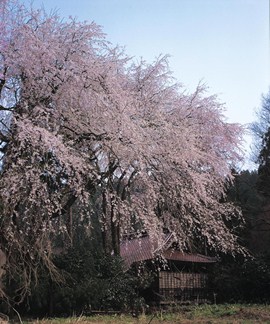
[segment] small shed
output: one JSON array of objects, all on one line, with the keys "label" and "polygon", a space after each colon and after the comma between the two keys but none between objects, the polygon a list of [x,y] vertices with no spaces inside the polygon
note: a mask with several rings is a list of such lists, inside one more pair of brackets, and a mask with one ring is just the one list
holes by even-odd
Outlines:
[{"label": "small shed", "polygon": [[125,241],[121,243],[120,249],[120,253],[124,261],[127,268],[142,262],[153,268],[153,263],[158,263],[162,264],[160,257],[166,261],[165,266],[155,266],[156,275],[156,279],[151,288],[153,294],[152,299],[158,303],[183,302],[192,301],[200,303],[208,301],[212,297],[209,287],[209,277],[208,279],[209,266],[217,262],[216,258],[211,257],[199,254],[184,253],[172,247],[172,243],[169,236],[167,236],[165,245],[162,249],[158,248],[157,242],[150,241],[149,236]]}]

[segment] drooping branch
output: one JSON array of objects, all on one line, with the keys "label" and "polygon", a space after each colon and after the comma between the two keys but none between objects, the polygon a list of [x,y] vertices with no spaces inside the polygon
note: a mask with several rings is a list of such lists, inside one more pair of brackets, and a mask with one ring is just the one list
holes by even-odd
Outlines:
[{"label": "drooping branch", "polygon": [[61,209],[62,210],[52,213],[52,214],[50,218],[53,219],[58,218],[67,214],[72,206],[73,206],[77,199],[77,197],[73,194],[72,194],[65,204]]},{"label": "drooping branch", "polygon": [[4,134],[3,133],[0,129],[0,141],[7,143],[8,143],[10,139],[9,136],[8,136]]},{"label": "drooping branch", "polygon": [[[0,34],[0,51],[5,51],[5,56],[10,65],[8,75],[11,86],[7,88],[6,76],[0,76],[2,94],[0,111],[13,113],[18,111],[12,129],[5,128],[0,134],[0,142],[9,144],[4,154],[7,161],[5,171],[0,176],[0,196],[3,207],[1,229],[3,245],[17,237],[17,243],[9,247],[12,265],[16,269],[27,252],[27,257],[34,260],[27,269],[29,279],[32,264],[41,262],[49,265],[50,255],[47,251],[61,231],[61,217],[65,216],[73,205],[80,205],[83,211],[81,217],[88,220],[91,210],[90,201],[97,200],[104,237],[104,247],[110,252],[106,242],[109,235],[114,251],[118,254],[121,229],[131,232],[137,227],[139,232],[148,234],[161,240],[164,228],[172,233],[182,249],[195,240],[204,240],[213,249],[229,252],[237,248],[237,239],[224,222],[225,217],[238,216],[237,211],[232,205],[225,202],[224,182],[233,162],[237,163],[241,129],[224,122],[220,107],[213,96],[204,96],[204,88],[198,87],[193,95],[186,95],[174,85],[168,66],[167,57],[159,58],[152,64],[140,63],[126,66],[127,60],[109,48],[99,27],[94,24],[78,23],[73,20],[62,22],[57,15],[48,16],[40,11],[29,11],[20,5],[20,11],[11,11],[6,14],[13,19],[5,21],[9,35]],[[7,47],[2,46],[1,37],[12,37]],[[12,217],[18,205],[19,217],[12,222]],[[95,193],[100,193],[100,197],[96,198]],[[15,103],[15,108],[7,108]]]},{"label": "drooping branch", "polygon": [[107,134],[106,132],[99,134],[97,134],[91,131],[86,133],[80,133],[66,125],[62,125],[62,128],[67,130],[71,132],[73,134],[77,136],[76,141],[79,142],[83,140],[95,140],[100,141],[103,139],[109,140],[108,139]]}]

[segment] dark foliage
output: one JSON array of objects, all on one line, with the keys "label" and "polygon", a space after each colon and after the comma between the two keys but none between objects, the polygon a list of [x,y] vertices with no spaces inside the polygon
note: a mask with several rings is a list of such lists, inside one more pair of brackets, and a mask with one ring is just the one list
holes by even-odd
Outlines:
[{"label": "dark foliage", "polygon": [[259,164],[258,173],[258,191],[265,196],[269,198],[270,196],[270,144],[270,127],[267,132],[264,134],[261,151],[260,152],[258,160]]},{"label": "dark foliage", "polygon": [[221,303],[224,302],[243,302],[254,303],[269,302],[270,298],[270,255],[268,251],[269,243],[268,245],[270,232],[267,226],[267,218],[269,213],[265,211],[264,207],[267,203],[267,199],[260,194],[257,189],[258,180],[260,177],[256,171],[251,171],[246,170],[236,175],[234,184],[230,189],[228,194],[230,199],[240,206],[245,220],[245,224],[239,234],[240,243],[245,246],[250,255],[246,257],[240,256],[233,257],[231,256],[221,256],[221,260],[215,267],[210,280],[213,290],[216,294],[216,301]]},{"label": "dark foliage", "polygon": [[[40,263],[37,283],[34,277],[33,278],[29,293],[22,303],[16,305],[16,309],[22,314],[26,314],[32,316],[66,316],[76,314],[91,313],[91,310],[99,310],[136,311],[141,310],[144,305],[144,299],[140,297],[140,290],[144,289],[150,285],[152,278],[148,275],[140,275],[134,270],[126,271],[123,261],[119,256],[105,254],[102,247],[102,242],[100,230],[97,219],[93,218],[91,235],[88,236],[84,227],[81,227],[76,224],[76,214],[74,213],[73,225],[75,225],[71,245],[69,241],[69,247],[65,246],[64,242],[67,241],[60,237],[55,241],[56,247],[56,252],[54,256],[54,263],[58,270],[60,275],[61,281],[53,282],[49,273]],[[6,280],[7,291],[11,298],[16,296],[16,291],[20,283],[20,277],[10,280],[7,274]],[[4,304],[0,306],[0,310],[4,313],[10,313],[11,308]]]},{"label": "dark foliage", "polygon": [[258,257],[254,258],[249,258],[245,259],[241,258],[236,259],[229,257],[224,258],[222,262],[218,264],[212,274],[212,286],[213,290],[216,294],[216,302],[221,303],[227,302],[228,303],[240,302],[249,303],[264,303],[269,302],[270,298],[270,260],[269,256],[264,256]]},{"label": "dark foliage", "polygon": [[[241,228],[236,226],[239,230],[238,233],[240,244],[246,247],[246,248],[254,254],[258,253],[254,247],[254,234],[256,234],[257,227],[260,222],[262,215],[262,207],[264,203],[264,198],[257,192],[258,172],[254,171],[245,170],[235,175],[235,180],[233,186],[230,187],[228,191],[228,198],[240,207],[242,211],[245,223]],[[231,226],[234,226],[232,223]]]}]

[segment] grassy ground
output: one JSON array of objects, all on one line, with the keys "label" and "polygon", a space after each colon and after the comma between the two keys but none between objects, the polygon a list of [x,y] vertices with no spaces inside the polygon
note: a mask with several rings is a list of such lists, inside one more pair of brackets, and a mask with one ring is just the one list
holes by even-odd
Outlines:
[{"label": "grassy ground", "polygon": [[161,324],[159,323],[168,324],[242,324],[265,323],[270,323],[270,305],[245,305],[235,304],[233,305],[213,305],[191,306],[184,306],[164,311],[157,311],[151,315],[142,315],[137,318],[125,315],[109,315],[87,317],[81,316],[82,317],[63,319],[63,318],[23,321],[23,324],[71,324],[75,323],[82,324]]}]

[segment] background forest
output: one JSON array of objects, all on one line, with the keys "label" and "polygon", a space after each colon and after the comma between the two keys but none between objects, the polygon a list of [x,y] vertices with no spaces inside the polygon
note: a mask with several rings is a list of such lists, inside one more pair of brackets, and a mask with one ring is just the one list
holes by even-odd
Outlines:
[{"label": "background forest", "polygon": [[92,309],[141,310],[146,306],[142,293],[152,282],[154,273],[126,271],[120,256],[120,242],[124,239],[139,238],[146,235],[164,246],[164,234],[169,233],[181,251],[205,253],[221,258],[212,273],[212,288],[218,302],[265,302],[269,300],[270,264],[268,248],[269,238],[269,142],[270,100],[268,95],[264,97],[258,119],[252,126],[255,139],[258,171],[236,171],[242,158],[241,143],[244,132],[242,125],[228,123],[224,116],[224,107],[215,95],[208,95],[204,85],[199,84],[194,93],[190,93],[172,78],[167,56],[158,57],[152,64],[143,61],[135,62],[118,47],[112,47],[97,24],[81,23],[72,18],[63,20],[55,14],[26,7],[15,0],[2,0],[0,4],[0,147],[1,155],[0,200],[1,295],[1,309],[4,314],[16,309],[25,314],[40,315],[67,315]]}]

